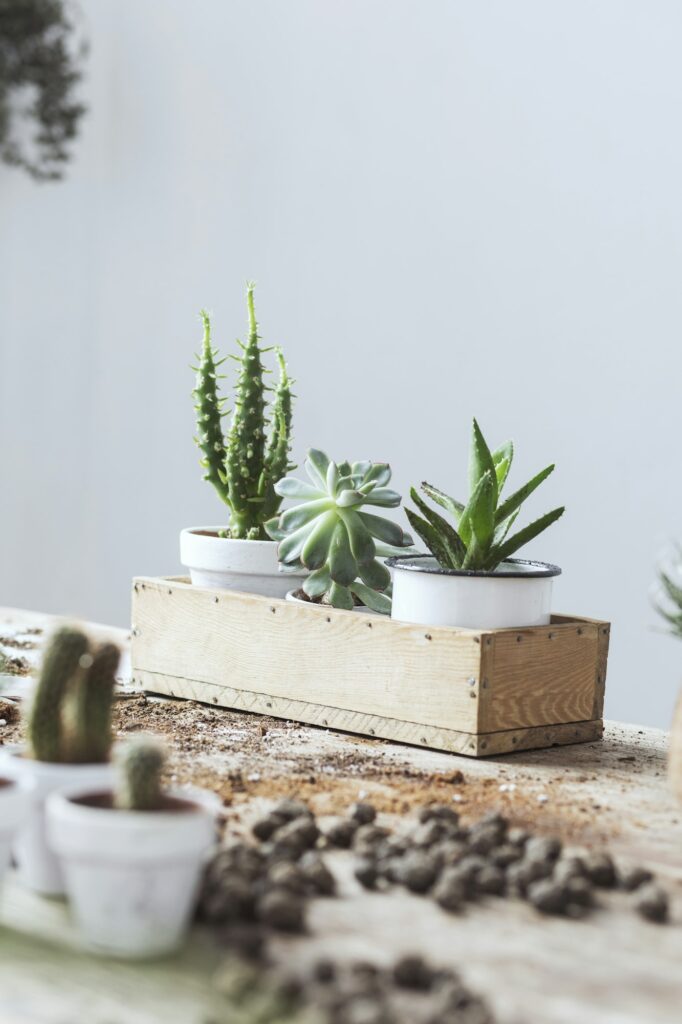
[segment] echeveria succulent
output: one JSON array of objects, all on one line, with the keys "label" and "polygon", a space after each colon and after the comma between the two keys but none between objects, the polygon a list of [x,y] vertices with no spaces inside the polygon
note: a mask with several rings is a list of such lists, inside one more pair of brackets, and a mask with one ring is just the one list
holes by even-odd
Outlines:
[{"label": "echeveria succulent", "polygon": [[[292,409],[291,384],[281,350],[276,348],[280,374],[278,385],[273,389],[267,387],[261,349],[254,307],[254,286],[250,283],[247,290],[249,332],[247,344],[239,343],[242,356],[234,357],[240,364],[233,412],[229,431],[224,435],[222,426],[224,398],[220,397],[218,382],[221,378],[218,369],[224,360],[218,360],[217,350],[212,347],[210,318],[203,310],[204,336],[202,351],[198,357],[196,385],[194,391],[197,431],[196,441],[202,452],[201,464],[205,471],[204,478],[211,482],[230,511],[230,524],[224,535],[239,539],[268,539],[263,525],[278,511],[281,501],[273,486],[292,466],[289,461]],[[275,392],[267,415],[266,392],[270,390]]]},{"label": "echeveria succulent", "polygon": [[453,516],[454,526],[429,506],[413,487],[409,493],[422,516],[407,508],[406,514],[411,525],[441,566],[447,569],[463,569],[475,571],[491,571],[552,524],[564,513],[564,507],[556,508],[509,537],[508,533],[518,515],[522,503],[553,472],[554,464],[548,466],[502,502],[500,498],[515,453],[511,440],[491,452],[475,419],[474,421],[469,464],[469,498],[465,505],[427,482],[421,484],[423,493]]},{"label": "echeveria succulent", "polygon": [[376,611],[388,613],[390,609],[390,572],[378,558],[401,553],[412,544],[412,538],[396,523],[380,515],[366,511],[368,507],[394,508],[400,506],[401,496],[387,486],[391,477],[391,467],[384,463],[361,462],[337,464],[321,451],[310,448],[305,464],[308,481],[286,476],[275,485],[276,494],[299,501],[267,525],[268,533],[279,542],[278,557],[284,568],[311,570],[302,587],[311,599],[323,600],[337,608],[352,609],[357,601]]}]

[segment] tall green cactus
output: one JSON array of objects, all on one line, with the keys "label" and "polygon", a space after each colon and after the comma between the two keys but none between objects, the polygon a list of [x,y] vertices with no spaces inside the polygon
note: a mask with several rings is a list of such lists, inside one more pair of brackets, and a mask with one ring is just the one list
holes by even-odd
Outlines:
[{"label": "tall green cactus", "polygon": [[166,756],[163,746],[151,737],[140,736],[120,746],[116,753],[115,759],[118,772],[114,793],[114,806],[123,810],[150,811],[159,809],[162,805],[163,795],[161,784],[161,775]]},{"label": "tall green cactus", "polygon": [[238,539],[269,539],[263,525],[279,510],[281,499],[275,491],[275,483],[292,468],[289,461],[292,415],[292,397],[291,384],[281,349],[276,349],[280,375],[267,418],[267,392],[272,390],[265,382],[266,369],[261,358],[268,349],[261,349],[254,304],[254,284],[248,284],[247,291],[249,330],[247,344],[238,343],[242,354],[235,357],[240,363],[231,423],[226,437],[222,426],[224,399],[220,395],[218,368],[224,360],[217,360],[218,352],[212,347],[210,319],[203,311],[204,333],[203,347],[195,369],[197,374],[194,392],[197,432],[196,441],[202,453],[201,464],[205,471],[204,478],[210,481],[230,511],[230,523],[226,535]]},{"label": "tall green cactus", "polygon": [[88,637],[79,630],[69,626],[61,628],[54,634],[45,651],[34,697],[29,714],[27,731],[31,755],[37,760],[55,763],[101,763],[108,759],[112,740],[111,719],[115,677],[120,655],[118,648],[112,644],[104,644],[91,655]]},{"label": "tall green cactus", "polygon": [[63,755],[63,704],[70,685],[75,675],[82,671],[80,662],[87,657],[88,641],[82,632],[71,627],[62,627],[53,636],[45,652],[28,720],[28,738],[33,757],[37,760],[47,762],[60,762]]},{"label": "tall green cactus", "polygon": [[70,717],[65,743],[66,759],[71,763],[102,763],[108,760],[112,742],[112,707],[116,673],[120,658],[120,651],[113,643],[102,644],[95,652],[89,669],[74,678],[70,699],[65,710]]}]

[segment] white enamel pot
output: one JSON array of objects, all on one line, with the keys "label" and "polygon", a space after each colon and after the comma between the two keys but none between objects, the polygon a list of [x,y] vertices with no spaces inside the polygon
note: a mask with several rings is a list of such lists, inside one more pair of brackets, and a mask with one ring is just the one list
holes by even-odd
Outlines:
[{"label": "white enamel pot", "polygon": [[[289,590],[286,594],[286,600],[293,603],[310,606],[324,608],[329,606],[316,602],[307,601],[296,596],[296,590]],[[381,614],[364,605],[356,605],[353,610],[353,612],[373,615],[377,615]]]},{"label": "white enamel pot", "polygon": [[557,566],[547,563],[510,558],[493,572],[478,572],[443,569],[430,554],[389,558],[387,564],[394,570],[393,583],[392,618],[417,624],[478,629],[516,628],[545,625],[550,622],[553,579],[562,572]]},{"label": "white enamel pot", "polygon": [[307,573],[282,571],[277,558],[277,545],[276,541],[238,540],[219,536],[220,527],[196,527],[182,530],[180,534],[180,561],[189,571],[192,584],[204,587],[224,589],[261,594],[269,597],[284,598],[288,589],[300,587]]},{"label": "white enamel pot", "polygon": [[91,947],[97,952],[127,958],[143,958],[167,955],[178,948],[189,925],[195,905],[204,862],[216,839],[215,819],[221,802],[214,794],[195,789],[168,793],[165,808],[157,811],[128,811],[111,807],[111,792],[67,791],[53,793],[47,803],[48,835],[61,864],[74,919]]},{"label": "white enamel pot", "polygon": [[0,777],[0,882],[11,861],[12,847],[17,834],[27,819],[31,809],[31,788],[27,783]]},{"label": "white enamel pot", "polygon": [[58,896],[64,892],[64,883],[58,861],[49,845],[46,833],[45,812],[45,802],[51,793],[62,788],[75,786],[93,789],[101,789],[111,786],[113,779],[113,769],[110,763],[90,764],[69,764],[42,762],[26,756],[21,747],[0,748],[0,775],[17,781],[30,788],[30,805],[23,826],[14,837],[13,850],[21,881],[30,889],[47,896]]}]

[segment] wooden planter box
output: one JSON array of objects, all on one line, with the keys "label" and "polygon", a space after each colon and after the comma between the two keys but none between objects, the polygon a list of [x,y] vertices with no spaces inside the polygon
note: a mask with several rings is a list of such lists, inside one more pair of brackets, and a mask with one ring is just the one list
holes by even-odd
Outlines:
[{"label": "wooden planter box", "polygon": [[134,580],[132,610],[132,667],[135,684],[153,692],[477,757],[598,739],[602,734],[602,715],[610,628],[608,623],[556,614],[548,627],[479,631],[405,624],[383,617],[297,604],[250,594],[194,587],[184,578],[139,578]]}]

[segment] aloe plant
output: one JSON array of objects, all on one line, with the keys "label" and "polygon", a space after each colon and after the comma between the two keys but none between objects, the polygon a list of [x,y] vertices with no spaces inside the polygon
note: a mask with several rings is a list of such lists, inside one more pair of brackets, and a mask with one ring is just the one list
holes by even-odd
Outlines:
[{"label": "aloe plant", "polygon": [[[292,417],[292,398],[291,383],[282,351],[278,346],[274,348],[279,366],[279,382],[273,390],[266,383],[267,372],[262,359],[263,354],[272,350],[261,348],[254,306],[254,284],[246,286],[249,328],[247,344],[238,342],[242,354],[230,357],[240,362],[234,406],[227,435],[223,430],[226,398],[221,396],[219,381],[226,377],[218,372],[224,361],[212,344],[210,316],[203,310],[201,314],[204,327],[203,347],[194,370],[197,374],[194,391],[197,432],[196,442],[202,453],[201,463],[205,479],[211,483],[229,510],[229,525],[222,535],[238,539],[268,539],[264,525],[279,509],[282,500],[275,491],[275,483],[295,466],[289,463]],[[274,392],[268,411],[267,392]]]},{"label": "aloe plant", "polygon": [[677,547],[673,556],[666,559],[669,564],[664,568],[659,570],[659,585],[658,592],[655,597],[655,605],[656,609],[668,625],[672,634],[682,639],[682,548]]},{"label": "aloe plant", "polygon": [[279,542],[278,557],[284,569],[309,569],[303,588],[307,597],[350,611],[357,601],[378,612],[390,613],[390,574],[379,558],[399,553],[412,545],[412,538],[397,524],[385,517],[368,512],[367,507],[399,507],[401,496],[387,486],[391,477],[391,467],[385,463],[359,462],[334,462],[322,451],[309,449],[305,464],[308,482],[287,475],[274,488],[280,497],[299,499],[300,503],[286,510],[267,525],[269,535]]},{"label": "aloe plant", "polygon": [[514,452],[513,442],[508,441],[492,452],[489,448],[478,424],[474,418],[469,464],[469,498],[464,504],[425,481],[421,486],[425,495],[448,512],[454,521],[454,526],[436,511],[412,487],[410,495],[421,516],[409,508],[405,510],[410,524],[442,567],[451,570],[492,571],[557,520],[564,513],[564,506],[554,509],[510,536],[510,531],[525,500],[554,470],[554,464],[548,466],[503,501],[501,495],[512,463]]}]

